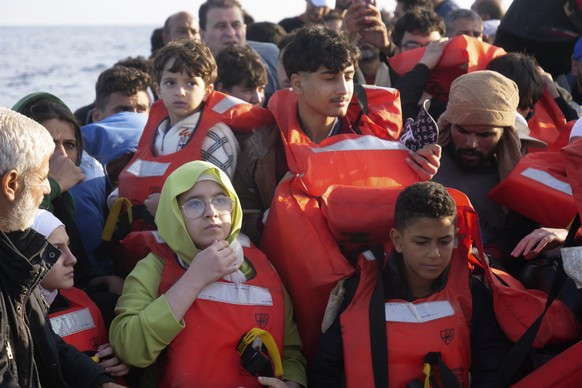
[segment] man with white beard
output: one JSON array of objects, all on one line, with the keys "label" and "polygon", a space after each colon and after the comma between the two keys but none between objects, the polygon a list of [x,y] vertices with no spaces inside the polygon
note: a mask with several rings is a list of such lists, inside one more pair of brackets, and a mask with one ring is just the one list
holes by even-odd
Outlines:
[{"label": "man with white beard", "polygon": [[55,147],[52,137],[44,127],[34,121],[6,108],[0,108],[0,314],[0,386],[38,387],[42,386],[117,387],[103,368],[62,340],[52,329],[46,314],[47,309],[37,286],[62,253],[48,243],[44,237],[29,229],[44,195],[51,193],[48,181],[49,159]]}]

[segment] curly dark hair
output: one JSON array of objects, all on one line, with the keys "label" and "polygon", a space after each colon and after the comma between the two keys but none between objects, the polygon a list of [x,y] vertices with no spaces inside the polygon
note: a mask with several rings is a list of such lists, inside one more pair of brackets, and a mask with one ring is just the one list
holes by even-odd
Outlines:
[{"label": "curly dark hair", "polygon": [[406,32],[423,35],[424,37],[434,31],[440,32],[441,36],[445,36],[446,32],[446,27],[444,19],[433,11],[422,9],[417,9],[417,10],[406,12],[395,24],[392,39],[395,44],[400,48],[405,31]]},{"label": "curly dark hair", "polygon": [[113,66],[100,74],[97,80],[95,88],[96,94],[95,104],[98,109],[104,110],[112,93],[118,92],[131,97],[141,91],[147,91],[148,86],[152,83],[150,74],[134,67],[118,66]]},{"label": "curly dark hair", "polygon": [[398,196],[395,207],[394,226],[398,231],[402,232],[406,227],[420,218],[441,219],[447,217],[452,217],[456,222],[457,209],[455,201],[444,186],[435,182],[429,181],[413,184],[404,189]]},{"label": "curly dark hair", "polygon": [[350,66],[356,66],[360,58],[360,52],[357,46],[344,32],[332,30],[322,25],[310,25],[297,30],[294,37],[285,48],[282,60],[287,76],[291,79],[291,75],[302,71],[311,72],[316,72],[321,65],[335,73],[341,71]]},{"label": "curly dark hair", "polygon": [[264,87],[267,83],[267,71],[261,59],[252,48],[245,46],[230,46],[220,52],[216,59],[218,71],[218,75],[216,83],[221,83],[224,90],[229,90],[234,86],[238,85],[245,88],[252,88],[260,86]]},{"label": "curly dark hair", "polygon": [[175,73],[184,71],[191,77],[201,77],[206,85],[210,85],[216,80],[217,74],[217,66],[213,56],[209,48],[203,43],[198,42],[186,39],[186,40],[171,42],[166,45],[157,52],[154,58],[153,69],[153,74],[155,82],[160,83],[162,75],[166,65],[170,60],[174,59],[174,63],[168,71]]}]

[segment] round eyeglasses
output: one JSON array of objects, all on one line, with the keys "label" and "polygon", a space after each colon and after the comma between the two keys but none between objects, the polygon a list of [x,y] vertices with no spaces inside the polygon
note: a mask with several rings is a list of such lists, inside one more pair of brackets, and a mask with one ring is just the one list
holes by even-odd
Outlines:
[{"label": "round eyeglasses", "polygon": [[[181,207],[185,216],[190,219],[197,219],[203,216],[206,210],[207,202],[196,198],[192,198],[181,205]],[[224,196],[214,197],[209,203],[218,215],[223,215],[230,214],[234,207],[234,202],[231,198]]]}]

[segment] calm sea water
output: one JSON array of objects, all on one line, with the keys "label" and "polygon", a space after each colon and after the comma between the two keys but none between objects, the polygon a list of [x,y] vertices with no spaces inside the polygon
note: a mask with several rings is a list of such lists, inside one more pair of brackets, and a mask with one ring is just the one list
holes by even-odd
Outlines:
[{"label": "calm sea water", "polygon": [[23,96],[31,92],[46,91],[58,96],[73,110],[92,102],[95,97],[94,87],[99,73],[123,58],[141,55],[147,58],[150,53],[150,38],[154,26],[103,26],[77,27],[73,26],[55,27],[0,27],[0,106],[10,107]]}]

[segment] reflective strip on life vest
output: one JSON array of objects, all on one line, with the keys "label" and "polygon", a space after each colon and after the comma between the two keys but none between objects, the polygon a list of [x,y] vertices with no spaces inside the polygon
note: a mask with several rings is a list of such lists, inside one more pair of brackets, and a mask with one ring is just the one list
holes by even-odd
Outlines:
[{"label": "reflective strip on life vest", "polygon": [[273,306],[273,300],[270,291],[266,288],[242,284],[220,282],[216,282],[210,284],[202,290],[197,299],[200,299],[224,303],[239,305],[248,305],[269,306]]},{"label": "reflective strip on life vest", "polygon": [[404,150],[408,149],[400,142],[383,140],[377,137],[369,135],[343,140],[324,147],[312,147],[312,151],[315,153],[321,153],[326,152],[351,150],[355,151],[362,150]]},{"label": "reflective strip on life vest", "polygon": [[170,163],[164,163],[152,161],[148,161],[139,159],[134,162],[127,168],[127,172],[139,177],[146,176],[163,176],[170,165]]},{"label": "reflective strip on life vest", "polygon": [[454,315],[454,310],[451,304],[448,300],[439,301],[420,303],[416,304],[412,303],[405,303],[391,302],[385,303],[385,316],[387,322],[424,323]]},{"label": "reflective strip on life vest", "polygon": [[246,102],[237,98],[230,96],[226,96],[215,105],[211,109],[219,114],[223,114],[230,109],[236,106],[244,104],[248,104]]},{"label": "reflective strip on life vest", "polygon": [[564,193],[572,196],[572,190],[570,184],[569,184],[554,177],[547,172],[534,168],[530,167],[522,171],[521,175],[531,179],[553,189]]},{"label": "reflective strip on life vest", "polygon": [[51,325],[55,333],[62,337],[64,337],[85,330],[91,329],[95,327],[95,323],[88,307],[80,310],[50,318]]}]

